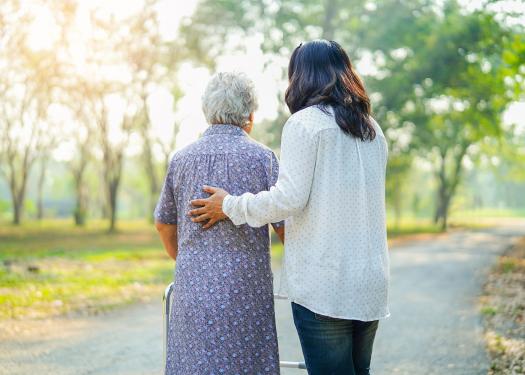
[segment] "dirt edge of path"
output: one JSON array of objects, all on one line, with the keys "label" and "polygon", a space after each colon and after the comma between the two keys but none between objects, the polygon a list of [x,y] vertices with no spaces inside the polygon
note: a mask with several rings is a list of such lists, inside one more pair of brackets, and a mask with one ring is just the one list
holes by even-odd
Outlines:
[{"label": "dirt edge of path", "polygon": [[497,263],[492,269],[488,277],[481,300],[481,312],[483,317],[485,342],[491,361],[491,365],[488,375],[504,375],[525,374],[525,236],[501,255]]}]

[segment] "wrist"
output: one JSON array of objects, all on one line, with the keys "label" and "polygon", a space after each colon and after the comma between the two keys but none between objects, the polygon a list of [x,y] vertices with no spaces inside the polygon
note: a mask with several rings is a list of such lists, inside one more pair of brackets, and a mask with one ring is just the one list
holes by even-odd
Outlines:
[{"label": "wrist", "polygon": [[229,210],[231,206],[231,197],[233,197],[229,194],[228,194],[223,198],[222,203],[222,210],[225,215],[229,217]]}]

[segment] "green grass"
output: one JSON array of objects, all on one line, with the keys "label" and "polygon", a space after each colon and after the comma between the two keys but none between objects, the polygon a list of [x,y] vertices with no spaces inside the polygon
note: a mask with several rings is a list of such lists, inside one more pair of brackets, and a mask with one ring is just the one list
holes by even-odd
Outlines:
[{"label": "green grass", "polygon": [[515,259],[503,259],[501,260],[500,261],[500,268],[502,273],[510,273],[514,271],[518,266],[518,261]]},{"label": "green grass", "polygon": [[81,259],[85,256],[95,253],[113,253],[119,250],[128,253],[132,250],[143,250],[147,248],[159,248],[159,241],[152,225],[145,222],[119,222],[119,230],[111,234],[107,232],[105,223],[100,221],[94,222],[83,228],[76,227],[66,220],[47,220],[42,222],[28,222],[21,226],[13,226],[9,224],[0,224],[0,261],[13,258],[19,259],[34,259],[52,257],[65,257],[71,259]]},{"label": "green grass", "polygon": [[517,209],[503,208],[499,209],[493,208],[485,208],[481,209],[469,210],[464,210],[458,211],[453,213],[453,218],[460,219],[475,219],[473,220],[482,219],[507,218],[521,218],[525,217],[525,209]]},{"label": "green grass", "polygon": [[159,298],[164,287],[172,278],[174,264],[166,255],[152,226],[144,222],[120,222],[119,231],[113,234],[107,234],[105,222],[93,222],[85,228],[76,228],[69,221],[51,220],[40,223],[31,222],[19,227],[8,225],[0,225],[0,318],[42,317],[77,312],[92,314],[116,306],[144,299]]},{"label": "green grass", "polygon": [[[426,218],[406,217],[396,224],[395,220],[389,217],[387,224],[388,237],[392,239],[397,237],[421,234],[434,234],[443,232],[440,226],[433,223],[432,220]],[[479,220],[479,217],[474,216],[470,217],[466,216],[464,217],[454,216],[450,218],[449,225],[449,229],[469,229],[473,230],[478,229],[483,229],[491,226],[493,222],[489,220]]]},{"label": "green grass", "polygon": [[497,314],[497,310],[496,307],[490,306],[484,306],[481,308],[481,312],[484,316],[491,317],[495,316]]}]

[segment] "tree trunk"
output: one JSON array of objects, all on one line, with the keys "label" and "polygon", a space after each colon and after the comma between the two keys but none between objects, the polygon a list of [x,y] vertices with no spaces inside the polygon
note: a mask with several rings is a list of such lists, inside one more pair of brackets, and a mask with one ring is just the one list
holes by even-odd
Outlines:
[{"label": "tree trunk", "polygon": [[156,171],[153,155],[151,144],[151,141],[148,136],[147,131],[147,125],[143,124],[144,153],[143,152],[145,169],[149,184],[149,211],[148,217],[150,222],[154,221],[152,213],[155,207],[159,192],[159,186],[158,175]]},{"label": "tree trunk", "polygon": [[38,184],[37,189],[38,187],[37,196],[37,220],[42,220],[44,216],[43,199],[43,189],[45,181],[47,169],[47,159],[44,155],[44,157],[41,162],[41,167],[38,182]]},{"label": "tree trunk", "polygon": [[21,224],[22,212],[23,198],[21,202],[18,197],[17,199],[16,194],[13,194],[12,202],[13,208],[13,216],[12,223],[15,225],[19,225]]},{"label": "tree trunk", "polygon": [[84,191],[83,181],[84,169],[82,166],[75,174],[75,181],[76,201],[74,213],[75,225],[77,226],[81,226],[85,225],[86,219],[86,209]]},{"label": "tree trunk", "polygon": [[449,190],[450,181],[448,181],[447,176],[446,166],[448,150],[445,150],[440,153],[440,165],[439,170],[437,174],[438,186],[436,201],[436,209],[434,217],[434,223],[438,225],[442,231],[446,231],[447,227],[447,220],[450,198]]},{"label": "tree trunk", "polygon": [[156,187],[150,186],[150,191],[149,208],[147,216],[150,223],[153,223],[154,219],[153,214],[154,210],[155,210],[158,197],[157,194],[160,192],[158,192]]},{"label": "tree trunk", "polygon": [[76,203],[74,214],[75,225],[81,227],[79,226],[84,226],[86,222],[86,211],[83,203],[81,198],[77,196]]},{"label": "tree trunk", "polygon": [[437,176],[439,187],[438,185],[436,208],[434,218],[434,222],[439,225],[442,231],[446,231],[448,227],[448,221],[450,206],[453,197],[461,180],[462,162],[468,147],[467,143],[460,146],[459,151],[455,152],[453,162],[452,171],[448,176],[446,167],[448,150],[445,150],[440,153],[440,167]]},{"label": "tree trunk", "polygon": [[438,192],[436,211],[434,219],[434,222],[439,225],[439,226],[442,231],[446,231],[448,226],[448,216],[450,203],[451,199],[451,195],[446,192],[446,187],[447,181],[440,181],[440,186]]},{"label": "tree trunk", "polygon": [[438,225],[443,217],[444,202],[446,197],[447,184],[446,175],[446,151],[440,154],[441,159],[440,160],[440,167],[436,177],[438,181],[438,187],[436,199],[436,208],[434,218],[434,223]]},{"label": "tree trunk", "polygon": [[114,232],[116,228],[117,201],[117,197],[119,182],[119,178],[115,178],[110,184],[109,189],[109,203],[110,223],[109,232]]},{"label": "tree trunk", "polygon": [[24,205],[25,197],[26,183],[24,178],[22,182],[21,181],[22,185],[17,188],[11,190],[12,204],[13,208],[13,212],[12,223],[15,225],[20,225],[22,220]]},{"label": "tree trunk", "polygon": [[[101,200],[99,206],[100,212],[102,219],[108,220],[110,219],[109,198],[109,187],[108,189],[109,181],[108,172],[104,171],[102,174],[101,178],[104,182],[103,186],[100,187],[100,191],[99,194],[104,196],[106,200]],[[106,169],[111,167],[104,165],[105,170]]]},{"label": "tree trunk", "polygon": [[13,165],[11,165],[11,172],[9,178],[9,184],[11,195],[12,200],[13,214],[12,223],[15,225],[20,225],[22,220],[23,212],[27,181],[28,171],[26,167],[20,174],[20,180],[17,179],[17,176]]},{"label": "tree trunk", "polygon": [[118,190],[120,185],[123,165],[123,153],[119,153],[113,156],[107,155],[112,161],[106,165],[105,176],[105,181],[107,197],[107,207],[110,223],[109,228],[109,232],[113,232],[116,230]]},{"label": "tree trunk", "polygon": [[326,0],[324,3],[325,14],[322,27],[322,38],[328,40],[333,40],[334,38],[335,25],[334,24],[334,18],[336,17],[338,8],[336,0]]}]

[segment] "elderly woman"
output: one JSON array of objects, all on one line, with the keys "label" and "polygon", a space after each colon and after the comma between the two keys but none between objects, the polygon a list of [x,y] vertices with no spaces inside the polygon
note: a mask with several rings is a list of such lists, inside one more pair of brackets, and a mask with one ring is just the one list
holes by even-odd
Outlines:
[{"label": "elderly woman", "polygon": [[[236,226],[230,221],[222,221],[207,231],[199,224],[193,223],[187,215],[190,200],[204,196],[201,185],[219,185],[238,195],[248,192],[256,193],[273,187],[278,175],[278,162],[272,151],[248,137],[253,125],[253,114],[258,106],[252,82],[245,75],[232,73],[219,73],[211,79],[203,96],[203,111],[210,126],[199,140],[176,153],[169,167],[162,192],[155,213],[156,225],[167,252],[176,262],[174,298],[168,335],[166,374],[180,375],[209,374],[279,374],[279,362],[274,313],[272,277],[269,248],[269,227],[252,228],[248,225]],[[284,241],[284,228],[281,222],[272,225],[280,237]]]}]

